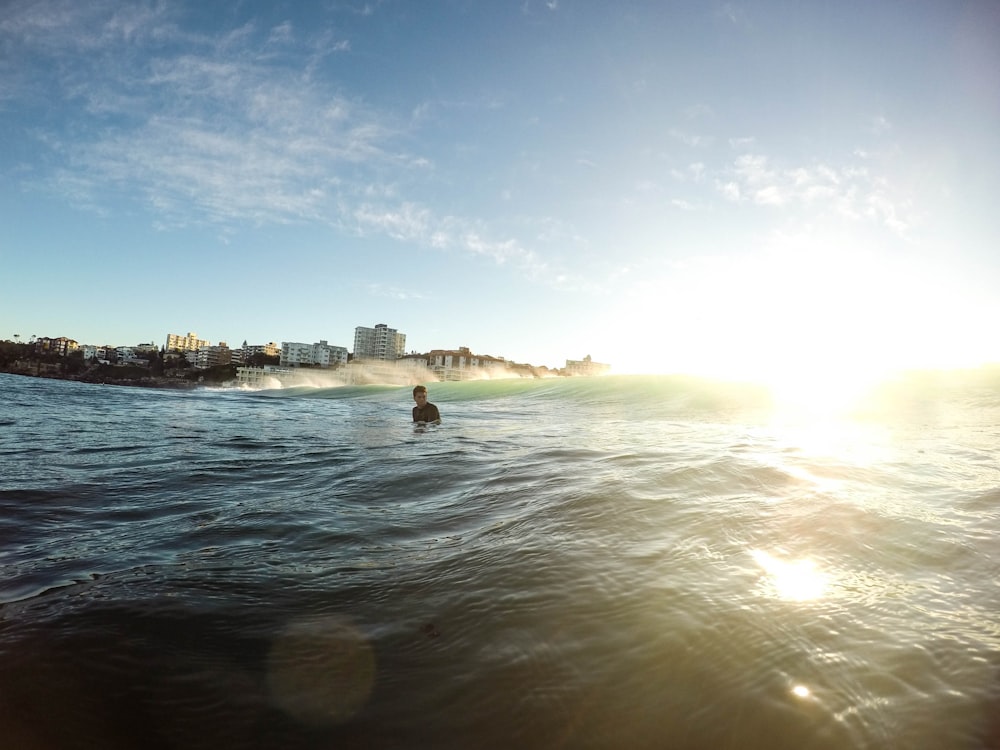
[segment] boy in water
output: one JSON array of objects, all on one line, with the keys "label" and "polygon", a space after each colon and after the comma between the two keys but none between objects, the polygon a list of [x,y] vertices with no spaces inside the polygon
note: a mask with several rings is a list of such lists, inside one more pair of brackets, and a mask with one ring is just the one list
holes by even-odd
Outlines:
[{"label": "boy in water", "polygon": [[418,385],[413,388],[413,398],[416,404],[412,411],[413,422],[439,424],[441,423],[440,415],[438,409],[434,404],[427,401],[428,393],[426,386]]}]

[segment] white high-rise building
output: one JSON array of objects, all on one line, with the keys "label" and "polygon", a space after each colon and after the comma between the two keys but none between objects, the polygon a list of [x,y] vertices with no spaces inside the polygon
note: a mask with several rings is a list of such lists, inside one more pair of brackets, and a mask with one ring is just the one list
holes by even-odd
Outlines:
[{"label": "white high-rise building", "polygon": [[405,353],[406,336],[384,324],[378,324],[373,328],[359,326],[355,328],[354,359],[383,360],[394,361],[402,357]]}]

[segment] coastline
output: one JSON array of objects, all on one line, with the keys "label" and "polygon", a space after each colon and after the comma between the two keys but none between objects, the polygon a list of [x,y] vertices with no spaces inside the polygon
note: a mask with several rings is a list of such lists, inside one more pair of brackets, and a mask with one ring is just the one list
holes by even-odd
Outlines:
[{"label": "coastline", "polygon": [[[181,390],[190,390],[202,385],[220,385],[227,381],[209,381],[205,379],[195,380],[181,376],[159,375],[141,375],[137,377],[132,373],[119,376],[98,370],[91,369],[80,373],[70,374],[44,367],[0,368],[0,373],[26,377],[72,381],[94,384]],[[44,363],[30,363],[35,366]]]}]

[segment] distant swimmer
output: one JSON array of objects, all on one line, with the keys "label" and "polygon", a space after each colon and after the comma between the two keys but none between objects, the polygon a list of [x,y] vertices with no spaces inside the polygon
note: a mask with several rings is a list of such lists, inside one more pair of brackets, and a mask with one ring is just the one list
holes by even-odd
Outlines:
[{"label": "distant swimmer", "polygon": [[414,423],[437,424],[442,423],[438,409],[434,404],[427,401],[428,393],[426,386],[418,385],[413,388],[413,398],[416,404],[412,411],[412,418]]}]

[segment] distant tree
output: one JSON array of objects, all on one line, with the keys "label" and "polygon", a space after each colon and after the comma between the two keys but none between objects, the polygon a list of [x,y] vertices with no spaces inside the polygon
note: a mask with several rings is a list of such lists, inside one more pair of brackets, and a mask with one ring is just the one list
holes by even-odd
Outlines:
[{"label": "distant tree", "polygon": [[15,360],[19,359],[21,344],[3,342],[0,345],[0,367],[5,367],[9,364],[12,364]]},{"label": "distant tree", "polygon": [[164,363],[162,353],[155,350],[149,354],[149,370],[151,375],[159,377],[163,375],[164,369]]},{"label": "distant tree", "polygon": [[235,380],[237,376],[235,363],[226,365],[219,365],[201,370],[196,370],[185,375],[186,379],[200,382],[221,384],[230,381]]}]

